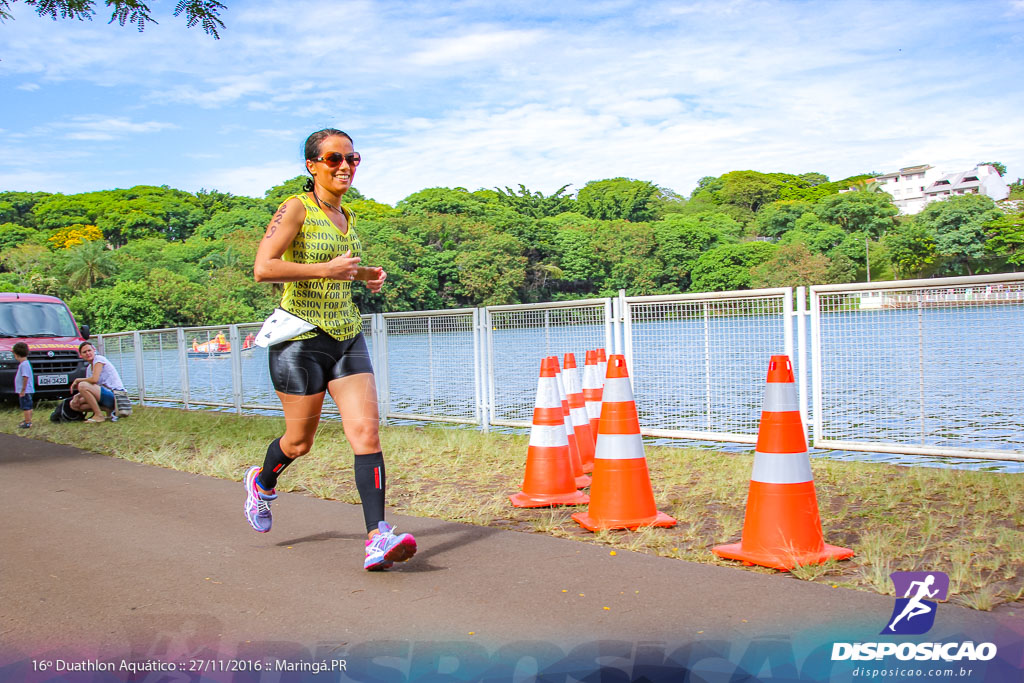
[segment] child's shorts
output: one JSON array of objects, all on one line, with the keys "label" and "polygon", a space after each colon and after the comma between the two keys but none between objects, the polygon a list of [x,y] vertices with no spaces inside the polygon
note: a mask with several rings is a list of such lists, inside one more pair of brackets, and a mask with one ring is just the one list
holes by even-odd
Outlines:
[{"label": "child's shorts", "polygon": [[27,393],[19,396],[19,405],[21,410],[33,410],[33,394]]}]

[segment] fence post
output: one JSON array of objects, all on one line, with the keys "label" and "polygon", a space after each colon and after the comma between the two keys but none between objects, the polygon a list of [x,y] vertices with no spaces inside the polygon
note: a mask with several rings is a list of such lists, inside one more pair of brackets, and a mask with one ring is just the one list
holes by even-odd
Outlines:
[{"label": "fence post", "polygon": [[614,344],[614,324],[613,320],[614,316],[614,310],[613,301],[610,297],[605,299],[605,340],[604,347],[607,353],[613,352]]},{"label": "fence post", "polygon": [[145,404],[145,382],[144,373],[145,369],[141,335],[139,331],[133,331],[133,342],[134,360],[136,371],[138,399],[140,406]]},{"label": "fence post", "polygon": [[806,323],[807,308],[806,301],[806,287],[800,286],[796,288],[797,332],[796,352],[798,357],[798,362],[794,364],[796,372],[796,379],[798,391],[798,405],[802,423],[804,427],[805,440],[808,436],[809,428],[807,406],[807,381],[806,356],[807,352]]},{"label": "fence post", "polygon": [[182,396],[183,404],[185,409],[189,409],[190,394],[189,387],[189,383],[188,360],[184,329],[179,326],[176,330],[176,334],[178,350],[179,362],[181,370]]},{"label": "fence post", "polygon": [[820,317],[820,298],[818,293],[812,285],[811,292],[810,313],[811,335],[812,392],[813,412],[813,440],[812,445],[816,445],[822,438],[822,426],[823,422],[822,407],[823,403],[822,390],[823,381],[822,372]]},{"label": "fence post", "polygon": [[483,322],[484,330],[484,342],[483,354],[485,358],[484,367],[487,374],[485,388],[487,392],[487,407],[486,409],[491,420],[494,420],[495,410],[495,376],[493,338],[493,319],[489,309],[484,308],[484,318]]},{"label": "fence post", "polygon": [[233,396],[233,400],[236,413],[240,415],[242,412],[242,388],[241,365],[241,343],[237,324],[233,324],[229,326],[229,341],[231,348],[231,356]]},{"label": "fence post", "polygon": [[482,308],[475,308],[473,314],[473,322],[474,372],[475,396],[477,411],[477,416],[483,433],[489,432],[489,421],[484,386],[484,382],[487,375],[487,367],[484,337],[484,322],[486,318],[486,310]]}]

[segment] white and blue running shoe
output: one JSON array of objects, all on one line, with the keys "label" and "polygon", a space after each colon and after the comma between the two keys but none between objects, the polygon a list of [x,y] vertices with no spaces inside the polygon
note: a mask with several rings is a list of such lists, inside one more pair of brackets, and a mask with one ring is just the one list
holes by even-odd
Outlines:
[{"label": "white and blue running shoe", "polygon": [[376,571],[390,568],[396,562],[403,562],[411,558],[417,550],[417,545],[413,535],[406,533],[396,535],[392,526],[382,520],[378,525],[379,533],[366,542],[366,555],[363,568],[368,571]]},{"label": "white and blue running shoe", "polygon": [[277,498],[276,493],[265,494],[260,491],[256,483],[257,478],[262,468],[258,466],[253,466],[246,473],[244,480],[246,491],[246,497],[244,509],[246,518],[252,528],[261,533],[269,532],[272,524],[272,516],[270,510],[270,503]]}]

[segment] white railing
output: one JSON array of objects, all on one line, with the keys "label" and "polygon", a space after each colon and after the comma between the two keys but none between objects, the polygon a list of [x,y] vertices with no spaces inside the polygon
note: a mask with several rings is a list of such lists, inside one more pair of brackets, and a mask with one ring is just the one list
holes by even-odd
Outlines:
[{"label": "white railing", "polygon": [[[1024,344],[1024,273],[997,276],[815,286],[806,291],[803,287],[716,293],[612,298],[433,311],[398,312],[363,316],[365,334],[376,373],[382,420],[414,420],[522,428],[530,425],[540,358],[572,352],[582,369],[586,350],[598,348],[626,355],[644,435],[753,444],[756,440],[768,357],[783,352],[794,360],[801,412],[813,446],[818,448],[1024,461],[1024,365],[1018,361]],[[281,411],[268,374],[265,348],[244,348],[246,336],[258,330],[259,322],[217,327],[181,328],[99,335],[100,350],[118,367],[127,387],[142,402],[251,411]],[[230,353],[209,355],[191,351],[220,332],[229,339]]]},{"label": "white railing", "polygon": [[811,287],[811,356],[813,360],[813,444],[823,448],[923,455],[949,455],[1024,461],[1024,366],[1020,363],[1024,339],[1024,273],[943,279],[819,286]]}]

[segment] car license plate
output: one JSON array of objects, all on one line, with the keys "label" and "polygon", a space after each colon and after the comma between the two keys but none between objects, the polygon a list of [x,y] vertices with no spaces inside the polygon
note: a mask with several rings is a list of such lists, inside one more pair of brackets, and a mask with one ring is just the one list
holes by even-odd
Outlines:
[{"label": "car license plate", "polygon": [[37,384],[40,386],[44,386],[67,385],[69,381],[67,374],[47,374],[45,375],[40,375],[37,379]]}]

